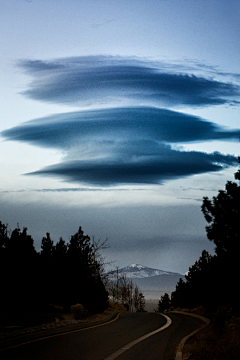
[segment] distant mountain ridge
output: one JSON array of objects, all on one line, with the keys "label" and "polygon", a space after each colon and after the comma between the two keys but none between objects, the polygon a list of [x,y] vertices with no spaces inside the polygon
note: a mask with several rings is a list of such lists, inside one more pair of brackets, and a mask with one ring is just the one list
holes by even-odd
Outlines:
[{"label": "distant mountain ridge", "polygon": [[182,276],[182,274],[175,273],[158,269],[151,268],[138,264],[132,264],[117,270],[115,270],[110,273],[114,275],[118,273],[120,275],[124,275],[128,278],[136,279],[147,278],[155,276],[167,275],[170,276]]},{"label": "distant mountain ridge", "polygon": [[176,289],[176,285],[180,278],[185,279],[183,274],[166,271],[163,270],[150,268],[139,264],[132,264],[123,268],[116,270],[110,272],[112,279],[116,278],[118,272],[118,276],[124,275],[128,278],[133,280],[134,284],[138,286],[144,294],[146,299],[159,299],[161,295],[165,293],[172,294],[170,293]]}]

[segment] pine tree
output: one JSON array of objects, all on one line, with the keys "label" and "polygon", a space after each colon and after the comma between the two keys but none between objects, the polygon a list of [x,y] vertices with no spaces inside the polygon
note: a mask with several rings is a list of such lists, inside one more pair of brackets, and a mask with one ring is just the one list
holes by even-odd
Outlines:
[{"label": "pine tree", "polygon": [[157,311],[160,312],[164,312],[166,310],[170,309],[171,301],[169,295],[170,294],[165,293],[160,299],[158,303],[158,307]]}]

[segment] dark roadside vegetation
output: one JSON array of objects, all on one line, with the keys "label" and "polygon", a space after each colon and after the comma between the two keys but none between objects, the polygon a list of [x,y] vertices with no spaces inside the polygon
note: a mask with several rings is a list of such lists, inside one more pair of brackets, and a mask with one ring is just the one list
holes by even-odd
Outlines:
[{"label": "dark roadside vegetation", "polygon": [[55,245],[48,232],[42,239],[40,252],[36,251],[33,238],[27,232],[27,228],[20,229],[19,226],[11,232],[8,227],[0,221],[0,260],[1,282],[0,309],[0,333],[4,339],[6,333],[13,333],[24,328],[35,327],[36,332],[47,324],[61,321],[61,326],[72,325],[71,320],[78,320],[99,321],[114,311],[144,311],[145,303],[144,296],[138,287],[125,276],[111,273],[105,274],[105,260],[102,254],[102,250],[108,247],[108,240],[96,240],[83,233],[82,227],[70,238],[70,242],[65,242],[61,237]]},{"label": "dark roadside vegetation", "polygon": [[[26,227],[22,230],[18,227],[12,231],[8,231],[8,226],[0,222],[0,266],[1,276],[0,319],[2,326],[7,325],[31,326],[58,318],[72,311],[75,317],[80,319],[90,315],[103,312],[109,305],[108,293],[103,281],[103,274],[104,270],[100,252],[102,243],[96,243],[83,233],[81,226],[77,233],[73,235],[67,244],[61,237],[55,246],[48,233],[43,237],[40,252],[35,251],[33,238],[27,234]],[[187,342],[184,349],[184,358],[194,360],[233,360],[240,359],[240,303],[239,280],[240,270],[239,266],[240,240],[240,168],[235,174],[235,182],[228,181],[224,190],[220,190],[213,199],[203,198],[202,211],[208,225],[206,229],[208,239],[215,243],[215,254],[211,255],[204,249],[200,257],[190,268],[184,280],[180,279],[176,286],[176,290],[171,294],[171,299],[167,293],[159,301],[157,310],[161,312],[168,309],[179,309],[204,315],[210,319],[211,323]],[[111,280],[108,286],[112,299],[124,302],[128,301],[131,306],[132,300],[145,297],[136,289],[137,296],[134,297],[133,284],[126,283],[124,278],[111,285]],[[135,308],[140,305],[137,301]]]},{"label": "dark roadside vegetation", "polygon": [[163,295],[158,304],[158,311],[163,311],[170,308],[172,309],[188,311],[208,317],[212,322],[188,341],[184,348],[184,359],[199,360],[235,360],[240,359],[240,293],[239,289],[240,271],[240,168],[235,174],[235,182],[228,181],[225,186],[225,190],[220,190],[217,195],[211,199],[204,197],[201,210],[208,224],[206,227],[207,236],[209,240],[214,242],[215,246],[215,255],[210,255],[205,249],[202,253],[199,259],[189,270],[184,280],[180,279],[176,286],[176,290],[172,293],[170,298],[168,294]]},{"label": "dark roadside vegetation", "polygon": [[105,242],[93,242],[89,236],[85,235],[80,227],[77,233],[73,235],[67,244],[61,237],[55,246],[48,233],[42,238],[41,251],[37,252],[34,247],[34,241],[31,236],[27,234],[27,227],[22,230],[18,227],[10,232],[7,226],[0,221],[0,262],[1,284],[0,307],[0,332],[11,331],[19,327],[27,327],[61,320],[73,313],[73,317],[80,319],[94,314],[103,312],[108,306],[108,294],[102,280],[103,269],[100,251]]}]

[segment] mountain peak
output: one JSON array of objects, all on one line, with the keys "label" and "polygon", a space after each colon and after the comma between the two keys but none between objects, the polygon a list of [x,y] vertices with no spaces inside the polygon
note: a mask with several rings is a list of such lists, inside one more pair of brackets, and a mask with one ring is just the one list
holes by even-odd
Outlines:
[{"label": "mountain peak", "polygon": [[128,278],[146,278],[154,276],[163,275],[175,275],[175,273],[170,272],[162,270],[150,268],[140,264],[134,264],[134,263],[125,267],[111,272],[113,275],[117,273],[120,274],[124,275]]},{"label": "mountain peak", "polygon": [[138,264],[131,264],[127,266],[126,265],[125,270],[127,268],[140,269],[145,268],[145,266]]}]

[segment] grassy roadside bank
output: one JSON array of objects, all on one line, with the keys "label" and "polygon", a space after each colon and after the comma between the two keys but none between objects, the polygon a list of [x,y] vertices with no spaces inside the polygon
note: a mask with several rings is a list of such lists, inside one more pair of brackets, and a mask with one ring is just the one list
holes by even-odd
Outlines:
[{"label": "grassy roadside bank", "polygon": [[[240,360],[240,319],[239,315],[234,314],[231,308],[225,307],[219,307],[217,311],[213,313],[208,312],[203,308],[197,308],[187,312],[195,313],[204,316],[210,319],[210,324],[198,332],[187,341],[183,349],[183,360]],[[180,309],[183,311],[187,311],[187,309]]]},{"label": "grassy roadside bank", "polygon": [[75,325],[79,325],[103,321],[115,313],[121,311],[126,311],[125,307],[119,304],[115,306],[111,306],[103,312],[90,315],[83,319],[76,319],[72,313],[55,312],[47,313],[30,313],[8,314],[0,314],[0,341],[4,341],[4,340],[12,337],[16,337],[25,334],[34,333],[46,330],[53,329]]}]

